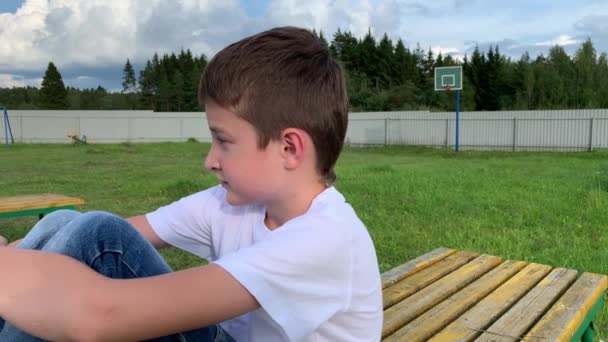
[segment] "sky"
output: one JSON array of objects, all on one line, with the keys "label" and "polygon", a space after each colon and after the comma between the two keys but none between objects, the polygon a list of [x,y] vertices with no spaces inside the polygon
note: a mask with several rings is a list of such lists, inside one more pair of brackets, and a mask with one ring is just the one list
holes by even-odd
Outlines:
[{"label": "sky", "polygon": [[121,91],[122,70],[128,57],[139,75],[142,66],[156,52],[163,54],[189,49],[196,55],[203,53],[209,58],[230,43],[258,32],[278,26],[293,25],[322,31],[329,40],[337,30],[348,31],[361,38],[370,30],[378,40],[385,33],[395,41],[400,38],[410,49],[417,46],[461,58],[478,46],[483,51],[497,44],[501,52],[517,61],[525,50],[533,57],[541,53],[546,55],[552,45],[562,45],[571,56],[587,38],[591,39],[598,53],[608,51],[608,0],[370,0],[14,0],[0,0],[0,87],[39,86],[49,61],[54,61],[67,85],[80,88],[93,88],[100,85],[110,91]]}]

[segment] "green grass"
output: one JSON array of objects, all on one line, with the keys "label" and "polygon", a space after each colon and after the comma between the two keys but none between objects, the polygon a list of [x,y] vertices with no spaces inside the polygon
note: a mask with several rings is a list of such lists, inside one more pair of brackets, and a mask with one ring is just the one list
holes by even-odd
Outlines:
[{"label": "green grass", "polygon": [[[347,149],[339,160],[337,168],[338,180],[337,187],[347,198],[367,226],[375,242],[381,270],[385,271],[406,261],[440,246],[481,252],[506,258],[608,274],[608,153],[541,153],[455,152],[432,149],[400,147]],[[81,210],[104,210],[127,216],[145,213],[195,191],[216,184],[215,177],[202,169],[202,162],[209,145],[192,142],[188,143],[93,145],[82,146],[62,145],[26,145],[0,146],[0,196],[47,192],[83,197],[87,202]],[[35,217],[0,220],[0,234],[13,239],[22,237],[36,221]],[[176,270],[202,263],[197,258],[173,249],[161,252]],[[598,321],[600,336],[607,336],[608,309],[604,308]]]}]

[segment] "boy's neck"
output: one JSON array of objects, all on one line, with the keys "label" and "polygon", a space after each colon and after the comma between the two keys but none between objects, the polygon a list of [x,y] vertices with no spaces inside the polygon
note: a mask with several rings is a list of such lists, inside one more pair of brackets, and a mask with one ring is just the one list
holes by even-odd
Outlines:
[{"label": "boy's neck", "polygon": [[291,187],[287,191],[283,192],[279,198],[271,203],[266,203],[266,214],[264,222],[268,229],[273,230],[280,227],[288,221],[294,218],[302,215],[307,212],[311,205],[313,200],[328,187],[322,182],[314,182]]}]

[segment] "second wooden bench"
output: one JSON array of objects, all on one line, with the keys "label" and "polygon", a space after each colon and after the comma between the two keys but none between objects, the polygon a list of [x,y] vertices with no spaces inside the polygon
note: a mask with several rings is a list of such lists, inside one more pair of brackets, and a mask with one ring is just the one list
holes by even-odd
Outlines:
[{"label": "second wooden bench", "polygon": [[606,275],[585,272],[581,274],[573,270],[520,261],[503,261],[500,257],[445,248],[439,248],[383,274],[384,322],[382,336],[384,341],[496,341],[593,341],[593,323],[604,302],[604,293],[608,286],[608,279]]}]

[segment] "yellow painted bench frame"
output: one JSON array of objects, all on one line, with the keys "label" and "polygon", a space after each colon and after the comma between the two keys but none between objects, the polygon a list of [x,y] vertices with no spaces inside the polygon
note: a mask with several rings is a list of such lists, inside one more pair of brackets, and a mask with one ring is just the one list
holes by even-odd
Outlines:
[{"label": "yellow painted bench frame", "polygon": [[0,197],[0,218],[7,218],[34,215],[38,215],[41,219],[45,214],[62,209],[74,209],[76,205],[84,204],[85,202],[82,198],[70,197],[62,195],[45,193],[47,194],[39,194],[4,197]]},{"label": "yellow painted bench frame", "polygon": [[[578,271],[560,268],[554,269],[550,266],[518,261],[503,261],[499,257],[445,248],[439,248],[382,274],[384,314],[383,341],[502,341],[578,341],[593,342],[593,320],[604,304],[605,291],[608,287],[608,276],[584,272],[577,280]],[[544,310],[538,310],[537,303],[543,301]],[[475,285],[485,281],[484,286]],[[490,282],[495,282],[490,286],[486,286]]]}]

